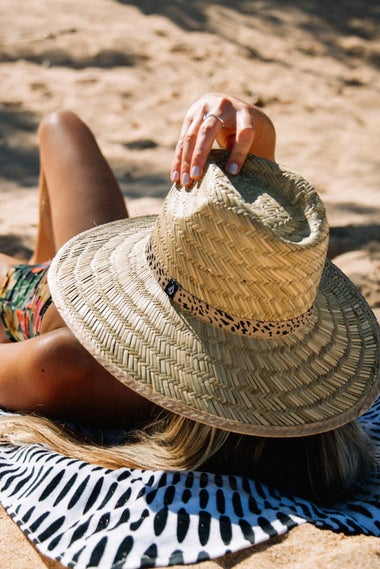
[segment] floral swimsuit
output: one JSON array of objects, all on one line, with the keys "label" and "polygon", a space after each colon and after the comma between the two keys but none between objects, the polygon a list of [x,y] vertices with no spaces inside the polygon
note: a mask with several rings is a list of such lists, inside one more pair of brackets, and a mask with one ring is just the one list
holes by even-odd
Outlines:
[{"label": "floral swimsuit", "polygon": [[21,264],[13,267],[8,271],[4,284],[0,289],[0,316],[5,328],[6,333],[10,340],[15,341],[19,341],[39,335],[42,319],[52,300],[47,281],[47,273],[51,262],[34,265]]}]

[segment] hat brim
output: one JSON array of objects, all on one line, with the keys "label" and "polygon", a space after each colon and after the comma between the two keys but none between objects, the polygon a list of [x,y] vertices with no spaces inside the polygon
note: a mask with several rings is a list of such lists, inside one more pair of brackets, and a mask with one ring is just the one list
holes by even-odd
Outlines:
[{"label": "hat brim", "polygon": [[219,428],[257,436],[286,437],[310,435],[338,427],[356,418],[371,406],[379,394],[379,326],[371,310],[352,282],[330,262],[326,263],[310,322],[297,332],[278,338],[266,339],[238,336],[202,322],[172,303],[155,279],[147,264],[145,250],[156,216],[149,216],[118,221],[91,229],[67,242],[53,260],[49,273],[49,284],[55,305],[72,332],[99,363],[124,384],[158,405],[194,420]]}]

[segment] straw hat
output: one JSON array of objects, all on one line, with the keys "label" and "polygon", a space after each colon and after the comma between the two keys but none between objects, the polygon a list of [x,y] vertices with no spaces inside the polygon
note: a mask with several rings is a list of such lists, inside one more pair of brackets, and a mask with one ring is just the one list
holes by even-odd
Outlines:
[{"label": "straw hat", "polygon": [[287,437],[313,434],[335,428],[359,416],[373,403],[379,393],[379,329],[376,319],[363,298],[348,278],[326,259],[328,228],[324,207],[316,191],[301,177],[272,162],[250,156],[239,176],[229,177],[223,172],[227,153],[213,150],[204,177],[189,190],[175,185],[169,193],[159,215],[122,220],[94,228],[72,239],[57,253],[49,272],[49,282],[54,302],[69,327],[89,352],[112,374],[127,386],[161,406],[197,421],[223,429],[254,435]]}]

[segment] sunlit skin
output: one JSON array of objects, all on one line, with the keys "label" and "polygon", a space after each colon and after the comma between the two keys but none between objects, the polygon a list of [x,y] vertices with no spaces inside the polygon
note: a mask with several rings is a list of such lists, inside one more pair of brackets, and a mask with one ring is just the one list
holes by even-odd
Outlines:
[{"label": "sunlit skin", "polygon": [[[84,421],[129,427],[150,414],[154,405],[126,387],[112,376],[84,349],[64,323],[55,306],[51,303],[44,317],[40,336],[20,342],[8,342],[4,328],[0,328],[0,407],[18,411],[37,412],[52,417],[79,418]],[[96,225],[128,217],[124,199],[117,182],[88,127],[73,113],[65,111],[49,115],[39,127],[40,171],[39,197],[40,201],[39,223],[35,250],[31,262],[38,263],[51,259],[62,245],[73,236]],[[187,186],[201,177],[208,153],[216,140],[219,146],[230,150],[227,169],[236,175],[240,170],[249,152],[274,161],[275,133],[271,120],[259,109],[227,95],[209,94],[202,97],[191,106],[185,116],[175,151],[170,174],[171,180]],[[2,282],[9,267],[21,261],[0,253],[0,278]],[[223,123],[215,117],[203,118],[209,112],[222,118]]]}]

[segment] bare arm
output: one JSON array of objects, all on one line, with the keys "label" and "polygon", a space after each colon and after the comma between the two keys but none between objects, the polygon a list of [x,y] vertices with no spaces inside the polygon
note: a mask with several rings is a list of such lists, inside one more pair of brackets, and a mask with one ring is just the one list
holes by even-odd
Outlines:
[{"label": "bare arm", "polygon": [[[181,182],[185,187],[200,178],[208,155],[216,140],[220,147],[231,150],[226,169],[231,174],[238,174],[249,152],[270,160],[275,160],[275,146],[276,138],[274,126],[268,116],[261,110],[236,98],[225,95],[211,93],[201,98],[192,105],[185,116],[176,148],[171,170],[171,178],[173,182]],[[210,117],[204,120],[205,115],[212,113]]]},{"label": "bare arm", "polygon": [[148,414],[152,406],[149,402],[125,386],[111,375],[83,348],[66,327],[62,327],[31,339],[20,342],[0,345],[0,407],[23,412],[36,412],[52,418],[56,417],[86,421],[92,423],[108,425],[130,426]]}]

